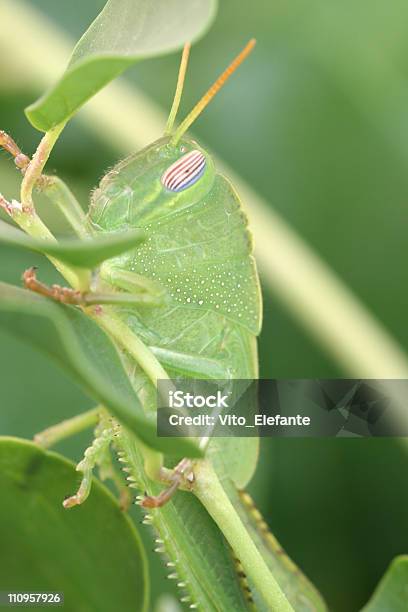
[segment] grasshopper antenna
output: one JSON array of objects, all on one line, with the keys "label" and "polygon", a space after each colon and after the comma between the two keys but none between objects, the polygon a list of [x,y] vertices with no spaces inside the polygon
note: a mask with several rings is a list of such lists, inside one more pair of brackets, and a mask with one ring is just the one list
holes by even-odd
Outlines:
[{"label": "grasshopper antenna", "polygon": [[256,39],[251,39],[240,53],[236,57],[223,73],[217,79],[175,131],[172,140],[171,139],[172,144],[176,144],[191,125],[201,113],[240,65],[245,60],[256,44]]},{"label": "grasshopper antenna", "polygon": [[176,88],[172,106],[168,119],[166,126],[165,133],[167,135],[171,133],[179,107],[184,85],[185,78],[187,69],[191,45],[190,43],[186,43],[183,49]]}]

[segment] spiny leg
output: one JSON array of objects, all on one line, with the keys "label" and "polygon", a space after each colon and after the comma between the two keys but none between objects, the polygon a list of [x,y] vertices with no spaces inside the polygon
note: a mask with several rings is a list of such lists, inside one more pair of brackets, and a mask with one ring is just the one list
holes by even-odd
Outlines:
[{"label": "spiny leg", "polygon": [[[165,468],[163,464],[163,455],[139,442],[138,447],[146,476],[153,481],[170,485],[157,496],[151,496],[146,494],[137,498],[137,503],[143,507],[149,507],[153,508],[162,506],[168,501],[183,482],[186,481],[190,486],[193,481],[192,463],[189,459],[184,459],[173,469]],[[115,446],[118,452],[119,457],[119,461],[126,463],[124,448],[123,439],[127,437],[119,424],[116,429],[115,438]],[[130,482],[130,486],[134,487],[138,479],[133,474],[126,477]],[[131,468],[126,467],[122,469],[126,472],[132,472]],[[142,488],[141,482],[138,489]]]},{"label": "spiny leg", "polygon": [[113,429],[108,421],[107,416],[101,414],[101,418],[95,430],[95,437],[90,447],[85,450],[83,458],[78,464],[76,470],[82,472],[82,479],[78,491],[73,495],[66,498],[63,502],[64,508],[69,508],[82,503],[87,499],[91,488],[93,470],[95,466],[107,450],[108,451],[114,435]]},{"label": "spiny leg", "polygon": [[[122,428],[120,424],[116,424],[114,445],[117,451],[119,461],[124,465],[123,469],[130,487],[144,491],[147,483],[145,479],[169,485],[158,496],[147,495],[137,497],[137,504],[145,508],[159,508],[169,501],[179,487],[185,490],[191,490],[194,482],[193,463],[190,459],[182,459],[174,469],[168,469],[163,466],[163,458],[161,454],[145,446],[139,441],[137,447],[131,440],[131,434]],[[136,465],[143,465],[144,476],[138,473]]]},{"label": "spiny leg", "polygon": [[103,406],[99,405],[93,409],[59,423],[35,435],[34,441],[44,448],[48,448],[60,441],[95,425],[95,439],[91,447],[85,452],[85,456],[76,469],[83,471],[84,475],[78,492],[63,502],[66,508],[84,502],[91,487],[92,467],[98,465],[101,480],[111,479],[119,494],[120,506],[123,510],[127,510],[131,503],[131,494],[125,482],[112,463],[112,457],[109,451],[110,440],[114,437],[117,425]]},{"label": "spiny leg", "polygon": [[[127,511],[132,503],[132,496],[128,487],[129,483],[125,481],[122,474],[118,472],[112,461],[112,455],[109,448],[100,457],[98,464],[99,476],[102,481],[111,480],[118,493],[120,506],[122,510]],[[109,424],[105,418],[105,423],[101,420],[100,425],[100,429],[102,432],[104,426],[108,425],[112,428],[113,434],[112,447],[117,451],[116,442],[116,432],[119,425],[113,418],[109,418]]]},{"label": "spiny leg", "polygon": [[97,466],[102,466],[102,475],[106,477],[111,477],[111,471],[107,468],[109,464],[108,454],[110,453],[110,446],[114,438],[114,428],[108,416],[102,416],[99,424],[95,430],[95,437],[91,446],[86,449],[83,459],[79,462],[76,469],[82,473],[82,479],[78,491],[73,495],[65,499],[63,503],[64,508],[69,508],[82,503],[86,500],[90,492],[92,481],[93,469]]},{"label": "spiny leg", "polygon": [[110,426],[104,427],[105,423],[105,419],[101,419],[99,425],[95,430],[95,437],[91,446],[86,449],[83,459],[79,462],[76,469],[82,473],[82,479],[78,491],[73,495],[66,498],[63,503],[64,508],[69,508],[82,503],[87,499],[91,488],[93,469],[102,455],[108,450],[113,438],[113,430]]},{"label": "spiny leg", "polygon": [[[136,503],[145,508],[159,508],[169,501],[179,487],[189,491],[194,484],[193,464],[190,459],[182,459],[173,470],[163,466],[163,455],[139,442],[137,446],[130,441],[131,434],[122,428],[120,424],[116,424],[114,445],[117,451],[119,461],[125,465],[122,469],[127,475],[128,486],[144,491],[147,484],[145,478],[168,485],[158,496],[149,495],[145,492],[144,496],[138,496]],[[136,468],[137,463],[143,465],[144,476],[140,476]]]}]

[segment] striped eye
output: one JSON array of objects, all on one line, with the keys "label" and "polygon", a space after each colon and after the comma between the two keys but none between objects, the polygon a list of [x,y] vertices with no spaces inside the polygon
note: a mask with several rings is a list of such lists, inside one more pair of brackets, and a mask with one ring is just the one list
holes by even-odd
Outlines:
[{"label": "striped eye", "polygon": [[169,167],[162,176],[161,181],[164,187],[173,192],[179,192],[191,186],[200,179],[204,172],[206,164],[205,156],[199,150],[193,150],[183,156]]}]

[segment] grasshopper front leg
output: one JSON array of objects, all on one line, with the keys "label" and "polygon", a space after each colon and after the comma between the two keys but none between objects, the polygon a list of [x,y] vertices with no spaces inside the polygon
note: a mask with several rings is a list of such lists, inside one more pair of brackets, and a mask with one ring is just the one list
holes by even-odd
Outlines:
[{"label": "grasshopper front leg", "polygon": [[91,291],[87,292],[83,292],[55,284],[48,286],[37,279],[36,268],[32,267],[25,271],[22,278],[25,288],[61,303],[72,305],[85,307],[102,305],[149,306],[158,306],[162,303],[160,299],[145,293],[136,294],[128,293],[102,293]]}]

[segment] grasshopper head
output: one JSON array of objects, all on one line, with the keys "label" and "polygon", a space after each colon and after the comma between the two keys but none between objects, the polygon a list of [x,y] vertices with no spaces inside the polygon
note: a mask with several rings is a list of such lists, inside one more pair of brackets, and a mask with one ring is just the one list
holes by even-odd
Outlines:
[{"label": "grasshopper head", "polygon": [[103,178],[98,189],[94,192],[89,213],[89,220],[94,229],[105,231],[144,226],[155,220],[193,205],[207,196],[214,182],[216,172],[212,158],[197,142],[185,136],[187,130],[250,52],[256,43],[251,39],[246,46],[220,76],[177,128],[173,129],[181,97],[188,60],[190,45],[185,45],[183,52],[175,96],[164,136],[136,154],[121,162]]},{"label": "grasshopper head", "polygon": [[171,136],[165,136],[139,152],[120,162],[105,176],[93,194],[88,219],[95,230],[109,231],[144,226],[154,220],[193,205],[207,196],[214,182],[216,173],[214,163],[209,153],[192,139],[184,137],[177,143],[172,142]]}]

